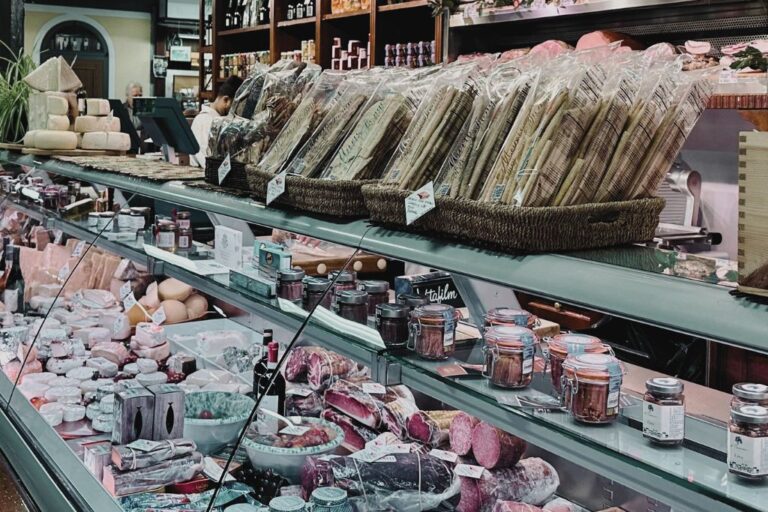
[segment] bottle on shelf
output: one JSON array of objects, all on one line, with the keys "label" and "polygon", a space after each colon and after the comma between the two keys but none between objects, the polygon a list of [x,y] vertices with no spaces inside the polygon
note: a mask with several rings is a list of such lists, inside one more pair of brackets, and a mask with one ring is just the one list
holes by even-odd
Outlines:
[{"label": "bottle on shelf", "polygon": [[[254,388],[257,399],[261,396],[260,408],[283,415],[284,411],[286,383],[284,378],[279,371],[278,366],[279,343],[276,341],[272,341],[267,344],[267,356],[266,360],[265,371],[255,383]],[[259,427],[260,433],[264,434],[277,432],[279,426],[277,420],[267,415],[260,415]],[[268,385],[273,376],[275,379],[272,385]]]},{"label": "bottle on shelf", "polygon": [[295,8],[293,4],[289,4],[287,8],[287,12],[286,17],[288,21],[293,20],[295,16]]},{"label": "bottle on shelf", "polygon": [[315,16],[315,0],[305,0],[305,16],[307,17],[311,17]]},{"label": "bottle on shelf", "polygon": [[296,5],[295,10],[295,17],[296,19],[300,19],[305,17],[305,6],[302,0],[299,0]]},{"label": "bottle on shelf", "polygon": [[270,14],[268,2],[262,1],[260,8],[259,7],[258,22],[260,24],[266,24],[270,22]]},{"label": "bottle on shelf", "polygon": [[12,245],[4,251],[5,261],[5,270],[2,278],[3,296],[3,302],[7,311],[14,313],[25,313],[25,307],[24,299],[25,285],[20,263],[20,248]]},{"label": "bottle on shelf", "polygon": [[233,2],[234,1],[230,0],[227,2],[227,6],[225,10],[224,21],[224,28],[227,30],[232,28],[233,22]]}]

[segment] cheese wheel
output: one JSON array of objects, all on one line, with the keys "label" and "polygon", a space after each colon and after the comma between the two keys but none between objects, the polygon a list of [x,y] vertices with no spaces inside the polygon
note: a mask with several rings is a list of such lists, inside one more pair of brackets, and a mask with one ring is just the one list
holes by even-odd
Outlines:
[{"label": "cheese wheel", "polygon": [[158,384],[163,384],[167,382],[167,375],[162,372],[156,372],[152,373],[141,373],[136,376],[136,380],[142,384],[142,385],[147,386]]},{"label": "cheese wheel", "polygon": [[94,132],[84,133],[81,145],[83,149],[100,150],[127,151],[130,147],[130,135],[119,132],[114,132],[98,131]]},{"label": "cheese wheel", "polygon": [[173,324],[185,321],[188,319],[187,309],[184,303],[177,300],[164,300],[161,304],[161,306],[165,311],[166,319],[167,324]]},{"label": "cheese wheel", "polygon": [[36,134],[41,130],[32,130],[27,132],[24,136],[23,141],[23,145],[26,147],[35,147],[35,138]]},{"label": "cheese wheel", "polygon": [[153,282],[147,287],[146,294],[142,299],[146,302],[143,302],[149,307],[154,309],[160,307],[160,300],[158,290],[158,282]]},{"label": "cheese wheel", "polygon": [[192,294],[184,303],[187,309],[188,317],[191,319],[195,319],[200,317],[204,315],[208,310],[208,302],[206,298],[201,295],[197,294]]},{"label": "cheese wheel", "polygon": [[47,130],[67,131],[70,127],[69,117],[65,115],[57,115],[49,114],[47,124]]},{"label": "cheese wheel", "polygon": [[91,98],[87,98],[86,101],[86,107],[87,115],[92,116],[105,116],[109,114],[111,110],[108,99]]},{"label": "cheese wheel", "polygon": [[95,418],[103,413],[100,408],[98,402],[94,402],[89,404],[86,408],[86,417],[91,420],[94,420]]},{"label": "cheese wheel", "polygon": [[39,149],[50,150],[72,150],[76,149],[78,140],[75,132],[67,131],[38,130],[34,138],[35,147]]},{"label": "cheese wheel", "polygon": [[107,133],[107,147],[106,149],[114,151],[128,151],[131,146],[131,142],[130,137],[127,133],[123,133],[119,131],[111,131]]},{"label": "cheese wheel", "polygon": [[66,404],[63,408],[63,421],[68,422],[73,422],[81,420],[85,417],[86,407],[78,404]]},{"label": "cheese wheel", "polygon": [[173,278],[169,278],[158,285],[158,294],[161,301],[169,300],[184,301],[192,294],[193,288],[185,283]]},{"label": "cheese wheel", "polygon": [[92,428],[97,431],[104,432],[111,432],[113,427],[114,419],[114,414],[101,414],[92,419]]},{"label": "cheese wheel", "polygon": [[121,132],[121,126],[120,119],[116,117],[99,117],[87,115],[85,116],[79,116],[75,119],[74,130],[76,132],[83,133],[102,132]]},{"label": "cheese wheel", "polygon": [[113,393],[104,397],[100,400],[100,404],[99,406],[103,413],[110,413],[114,412],[115,396]]},{"label": "cheese wheel", "polygon": [[67,116],[69,109],[69,104],[65,97],[53,95],[46,95],[47,110],[48,114]]}]

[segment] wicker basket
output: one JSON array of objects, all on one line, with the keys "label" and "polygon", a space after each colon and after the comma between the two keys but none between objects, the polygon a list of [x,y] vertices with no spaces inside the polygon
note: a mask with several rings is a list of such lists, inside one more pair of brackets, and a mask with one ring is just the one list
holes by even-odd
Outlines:
[{"label": "wicker basket", "polygon": [[[363,180],[359,181],[343,180],[330,180],[307,178],[287,174],[285,192],[272,203],[309,212],[338,217],[353,218],[367,217],[369,214],[361,190],[364,185],[368,184],[372,185],[378,182],[374,180]],[[265,201],[268,182],[274,178],[274,174],[259,170],[252,166],[247,166],[246,170],[252,196],[259,201]]]},{"label": "wicker basket", "polygon": [[[609,203],[559,207],[520,207],[448,198],[437,198],[435,209],[405,228],[410,231],[423,232],[503,251],[522,252],[563,251],[597,248],[653,239],[665,201],[658,198]],[[400,228],[405,227],[405,198],[412,192],[376,185],[366,185],[362,191],[373,221]]]},{"label": "wicker basket", "polygon": [[205,169],[205,181],[210,184],[227,188],[231,188],[239,190],[248,190],[248,182],[246,172],[246,165],[242,163],[231,160],[231,167],[230,171],[224,179],[222,183],[219,183],[218,171],[223,159],[219,158],[207,157]]}]

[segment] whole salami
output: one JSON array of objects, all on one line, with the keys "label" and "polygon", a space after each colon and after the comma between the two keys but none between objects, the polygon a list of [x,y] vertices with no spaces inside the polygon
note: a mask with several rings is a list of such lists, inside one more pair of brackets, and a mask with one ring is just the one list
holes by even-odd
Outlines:
[{"label": "whole salami", "polygon": [[519,462],[527,447],[526,441],[484,422],[480,422],[472,429],[472,451],[478,463],[488,469],[498,469],[512,467]]},{"label": "whole salami", "polygon": [[536,506],[517,502],[509,501],[497,501],[492,511],[493,512],[542,512],[542,509]]},{"label": "whole salami", "polygon": [[478,424],[480,420],[461,411],[457,416],[454,417],[451,423],[449,431],[449,438],[452,451],[460,456],[466,456],[471,454],[472,450],[472,430]]},{"label": "whole salami", "polygon": [[408,434],[406,426],[408,418],[413,414],[418,412],[419,408],[413,401],[406,398],[398,398],[385,404],[381,412],[382,422],[390,432],[394,434],[401,440],[408,440]]},{"label": "whole salami", "polygon": [[495,501],[515,501],[528,504],[541,505],[555,493],[560,483],[556,470],[547,462],[539,458],[527,458],[520,461],[515,467],[496,470],[486,470],[480,479],[461,477],[461,499],[457,507],[457,512],[492,512]]},{"label": "whole salami", "polygon": [[433,448],[441,446],[448,442],[450,424],[459,411],[418,411],[410,416],[406,421],[406,425],[409,437],[413,440],[421,442]]}]

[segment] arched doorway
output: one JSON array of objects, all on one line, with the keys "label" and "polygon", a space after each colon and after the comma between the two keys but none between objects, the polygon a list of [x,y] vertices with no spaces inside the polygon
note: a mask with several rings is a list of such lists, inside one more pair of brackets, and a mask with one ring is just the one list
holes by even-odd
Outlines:
[{"label": "arched doorway", "polygon": [[109,78],[109,49],[107,43],[99,32],[93,26],[81,21],[70,20],[59,23],[52,27],[43,36],[39,48],[39,59],[41,63],[53,57],[62,56],[70,63],[74,62],[73,68],[82,82],[89,97],[103,98],[108,97],[110,89]]}]

